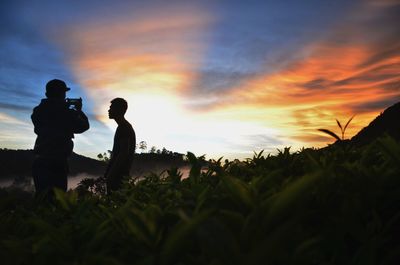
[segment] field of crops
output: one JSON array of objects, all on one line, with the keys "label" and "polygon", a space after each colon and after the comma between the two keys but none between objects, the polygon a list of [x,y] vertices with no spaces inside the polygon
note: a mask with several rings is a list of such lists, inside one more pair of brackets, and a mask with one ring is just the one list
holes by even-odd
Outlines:
[{"label": "field of crops", "polygon": [[177,170],[171,169],[164,177],[150,175],[139,181],[127,181],[121,191],[109,196],[102,194],[101,183],[83,183],[80,189],[66,193],[57,192],[54,204],[44,203],[32,198],[32,194],[15,190],[0,190],[0,260],[2,264],[191,264],[252,264],[256,265],[325,264],[358,264],[362,265],[375,264],[388,265],[400,262],[400,144],[386,136],[367,146],[357,148],[345,143],[319,150],[307,149],[292,153],[288,147],[275,155],[256,154],[253,158],[246,161],[207,161],[188,152],[187,157],[191,165],[190,177],[183,179]]}]

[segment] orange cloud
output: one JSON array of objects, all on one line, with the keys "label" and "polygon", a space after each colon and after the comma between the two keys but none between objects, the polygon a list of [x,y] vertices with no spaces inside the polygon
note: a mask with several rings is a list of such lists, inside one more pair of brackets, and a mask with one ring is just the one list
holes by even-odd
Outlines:
[{"label": "orange cloud", "polygon": [[[131,104],[129,117],[152,143],[163,145],[174,138],[176,150],[184,150],[183,144],[198,144],[198,151],[209,143],[208,152],[225,150],[217,142],[226,142],[230,145],[238,144],[237,149],[251,151],[254,146],[249,146],[250,138],[255,136],[261,140],[266,133],[270,136],[269,143],[290,145],[296,148],[304,146],[321,146],[333,140],[317,132],[318,127],[337,131],[335,118],[344,123],[353,115],[357,115],[347,131],[348,138],[365,126],[381,111],[390,104],[400,99],[399,77],[400,63],[400,45],[397,35],[393,37],[393,31],[386,29],[387,25],[368,21],[371,17],[378,20],[383,17],[376,15],[393,2],[388,0],[386,5],[376,5],[371,0],[365,8],[354,13],[354,17],[346,18],[323,40],[317,40],[299,52],[303,58],[288,63],[286,68],[273,73],[247,78],[235,87],[207,94],[207,98],[191,98],[190,88],[199,77],[198,66],[203,62],[208,43],[205,33],[212,24],[213,18],[205,12],[198,11],[173,13],[154,13],[79,26],[79,28],[69,28],[59,40],[69,54],[70,63],[77,79],[96,105],[95,113],[107,123],[106,112],[111,98],[125,97]],[[188,112],[184,105],[193,102],[208,107],[194,114]],[[370,24],[381,30],[370,33],[368,28]],[[184,137],[190,138],[190,142],[182,143]]]},{"label": "orange cloud", "polygon": [[57,41],[68,53],[69,62],[77,80],[97,105],[96,113],[105,113],[104,108],[108,108],[109,100],[115,97],[131,97],[136,94],[161,95],[176,96],[189,87],[196,74],[194,70],[199,63],[207,43],[206,38],[198,39],[212,22],[211,16],[201,10],[175,10],[179,13],[152,11],[121,18],[105,19],[65,29],[61,38],[57,34]]},{"label": "orange cloud", "polygon": [[377,40],[363,25],[355,23],[352,27],[340,27],[324,41],[318,41],[308,46],[300,53],[307,54],[303,58],[291,63],[284,69],[273,74],[262,75],[243,83],[220,96],[219,104],[215,104],[212,111],[220,113],[225,116],[254,121],[279,130],[282,138],[286,138],[288,145],[322,146],[332,141],[331,137],[326,137],[317,131],[318,128],[324,128],[339,132],[335,119],[339,119],[342,123],[346,123],[351,116],[356,115],[345,136],[350,137],[354,135],[376,117],[383,109],[400,100],[400,79],[398,75],[400,71],[400,41],[392,36],[383,36],[379,31]]},{"label": "orange cloud", "polygon": [[126,116],[134,124],[138,139],[147,141],[149,145],[164,146],[169,149],[185,151],[189,148],[195,151],[196,148],[184,147],[176,135],[186,132],[191,136],[193,128],[197,127],[193,120],[182,107],[181,93],[188,89],[196,76],[195,70],[202,61],[203,55],[208,43],[205,33],[213,21],[212,16],[197,7],[192,9],[187,7],[185,11],[177,8],[174,12],[162,12],[154,10],[128,17],[102,20],[65,29],[61,38],[57,35],[57,40],[67,53],[72,70],[77,80],[94,103],[94,111],[100,120],[111,127],[115,126],[114,122],[108,119],[107,114],[110,100],[116,97],[122,97],[128,101],[129,107]]},{"label": "orange cloud", "polygon": [[[400,80],[398,76],[400,69],[400,56],[396,55],[364,68],[357,67],[370,58],[371,54],[368,48],[363,46],[355,47],[346,47],[322,46],[315,49],[310,57],[295,63],[285,70],[275,74],[252,80],[242,87],[235,89],[227,98],[228,105],[220,107],[226,111],[230,108],[242,108],[243,118],[252,118],[259,121],[263,119],[265,124],[282,129],[288,137],[294,137],[319,146],[325,144],[328,140],[317,136],[316,128],[325,128],[337,131],[335,117],[345,123],[353,114],[357,115],[348,130],[347,136],[352,136],[371,121],[386,106],[376,106],[372,103],[370,109],[361,107],[374,102],[383,102],[387,104],[400,100]],[[392,89],[387,88],[388,84],[393,85]],[[252,112],[257,114],[253,117]]]}]

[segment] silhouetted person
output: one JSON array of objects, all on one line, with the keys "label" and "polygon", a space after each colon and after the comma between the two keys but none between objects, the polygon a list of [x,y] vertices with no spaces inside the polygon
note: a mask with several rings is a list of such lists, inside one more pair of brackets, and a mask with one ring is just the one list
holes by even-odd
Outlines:
[{"label": "silhouetted person", "polygon": [[[89,124],[88,119],[82,111],[82,101],[78,100],[72,104],[66,102],[66,91],[70,90],[62,80],[55,79],[50,81],[46,85],[46,98],[41,100],[40,104],[34,108],[31,117],[34,127],[34,131],[37,135],[34,148],[35,158],[33,164],[32,173],[36,190],[36,194],[46,194],[51,198],[53,188],[58,188],[64,191],[67,191],[67,176],[69,171],[67,159],[72,153],[73,149],[73,142],[74,134],[81,133],[89,129]],[[74,108],[69,107],[74,106]]]},{"label": "silhouetted person", "polygon": [[110,119],[114,119],[118,125],[115,133],[113,147],[111,156],[105,175],[108,195],[112,191],[119,189],[121,186],[123,177],[129,176],[130,169],[132,164],[133,158],[135,152],[136,140],[135,132],[130,123],[126,120],[124,116],[128,107],[127,102],[121,98],[116,98],[112,100],[108,113]]}]

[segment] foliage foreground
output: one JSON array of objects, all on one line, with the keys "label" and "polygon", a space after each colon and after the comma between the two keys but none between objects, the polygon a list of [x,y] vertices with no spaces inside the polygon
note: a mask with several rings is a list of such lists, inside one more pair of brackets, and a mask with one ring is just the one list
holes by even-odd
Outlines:
[{"label": "foliage foreground", "polygon": [[36,201],[29,192],[0,190],[0,260],[5,264],[258,264],[399,264],[400,250],[400,145],[388,136],[366,146],[358,149],[344,144],[319,150],[307,149],[291,154],[288,147],[275,156],[258,154],[244,162],[213,161],[206,163],[202,157],[198,158],[191,153],[187,155],[192,167],[188,178],[182,179],[178,170],[170,170],[165,177],[153,174],[136,181],[127,181],[122,190],[110,196],[104,196],[100,192],[81,191],[57,192],[55,202],[50,204]]}]

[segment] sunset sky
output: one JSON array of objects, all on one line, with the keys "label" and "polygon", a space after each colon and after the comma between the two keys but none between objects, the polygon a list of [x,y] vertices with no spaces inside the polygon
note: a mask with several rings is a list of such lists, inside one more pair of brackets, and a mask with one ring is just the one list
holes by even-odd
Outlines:
[{"label": "sunset sky", "polygon": [[26,1],[1,1],[0,16],[0,148],[33,149],[35,136],[30,118],[33,109],[44,96],[45,85],[51,78],[63,79],[71,89],[66,96],[84,98],[84,110],[90,118],[91,129],[75,138],[75,152],[92,157],[111,148],[116,124],[106,116],[111,99],[123,96],[128,102],[129,108],[126,116],[135,129],[138,142],[146,141],[148,145],[184,153],[191,151],[198,155],[206,154],[208,158],[246,158],[261,150],[272,153],[286,146],[291,146],[293,151],[306,147],[321,147],[333,142],[331,138],[320,133],[317,129],[324,128],[339,132],[335,118],[345,123],[351,116],[356,115],[345,135],[350,138],[386,108],[400,100],[400,0],[357,0],[225,1]]}]

